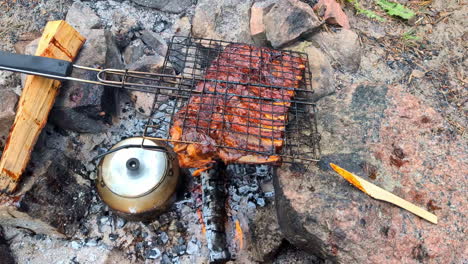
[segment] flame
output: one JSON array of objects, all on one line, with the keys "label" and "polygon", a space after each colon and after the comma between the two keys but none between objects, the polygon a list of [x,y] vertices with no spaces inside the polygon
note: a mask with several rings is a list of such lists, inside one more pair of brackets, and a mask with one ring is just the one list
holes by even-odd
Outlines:
[{"label": "flame", "polygon": [[197,212],[197,214],[199,218],[199,222],[202,226],[202,232],[205,236],[206,232],[206,228],[204,223],[203,216],[201,209],[198,209]]},{"label": "flame", "polygon": [[235,227],[236,233],[235,231],[235,236],[234,238],[239,242],[239,246],[241,250],[243,247],[243,233],[239,220],[236,220],[235,223]]}]

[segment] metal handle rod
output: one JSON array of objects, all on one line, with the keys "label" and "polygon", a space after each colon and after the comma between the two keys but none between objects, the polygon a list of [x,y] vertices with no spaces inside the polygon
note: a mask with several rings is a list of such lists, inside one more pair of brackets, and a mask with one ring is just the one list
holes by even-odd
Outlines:
[{"label": "metal handle rod", "polygon": [[[73,68],[84,70],[95,71],[97,74],[98,81],[89,80],[85,79],[47,74],[40,72],[0,66],[0,70],[4,70],[39,76],[52,79],[67,81],[73,81],[90,84],[100,85],[137,91],[141,91],[150,93],[154,93],[171,96],[177,96],[173,94],[165,94],[160,92],[160,91],[148,89],[149,88],[176,91],[182,91],[199,94],[219,94],[229,96],[239,96],[238,94],[224,93],[205,91],[199,91],[191,89],[185,89],[178,87],[133,83],[122,81],[113,81],[105,79],[101,75],[104,73],[109,73],[117,75],[125,76],[125,70],[111,69],[99,69],[77,65],[73,65]],[[140,74],[171,78],[193,80],[180,76],[176,76],[167,74],[151,73],[128,71],[128,77],[157,81],[157,80],[134,75],[132,74]],[[244,96],[239,97],[261,100],[264,100],[276,102],[288,102],[293,103],[313,105],[311,102],[299,100],[279,100],[254,96]],[[198,78],[201,81],[224,82],[228,82],[228,81],[215,80]],[[243,84],[240,82],[229,82],[235,84]]]}]

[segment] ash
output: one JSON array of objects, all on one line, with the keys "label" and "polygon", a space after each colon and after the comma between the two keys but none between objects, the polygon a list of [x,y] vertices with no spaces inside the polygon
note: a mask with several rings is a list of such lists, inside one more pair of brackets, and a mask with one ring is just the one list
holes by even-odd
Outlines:
[{"label": "ash", "polygon": [[[150,222],[130,222],[118,216],[101,201],[94,188],[91,190],[92,196],[87,215],[80,222],[75,234],[68,239],[57,239],[44,235],[31,235],[23,230],[8,230],[6,237],[14,237],[11,244],[12,250],[28,259],[31,248],[42,254],[47,254],[51,257],[65,256],[80,263],[99,262],[103,259],[99,255],[118,254],[118,257],[131,262],[146,262],[156,261],[162,263],[207,263],[209,254],[200,214],[202,203],[201,180],[192,176],[186,171],[183,187],[179,189],[177,195],[178,199],[169,211]],[[269,166],[229,165],[226,169],[227,218],[226,225],[226,232],[228,239],[228,247],[234,259],[247,260],[251,258],[247,248],[249,224],[253,221],[257,209],[271,204],[273,200],[272,170]],[[112,126],[107,133],[84,136],[70,131],[67,138],[56,132],[47,136],[47,146],[53,144],[58,148],[71,142],[77,147],[72,150],[65,147],[66,154],[72,156],[73,151],[80,159],[89,161],[83,163],[86,170],[83,174],[85,179],[91,186],[95,185],[97,161],[92,161],[93,157],[107,150],[118,142],[126,138],[141,135],[148,118],[141,115],[133,106],[129,98],[123,98],[121,105],[122,112],[117,124]],[[153,124],[160,125],[159,136],[166,136],[168,129],[167,120],[172,102],[168,100],[167,105],[161,105],[158,109],[167,109],[167,111],[160,111],[152,117]],[[240,242],[236,238],[236,221],[242,226],[245,238],[244,247],[240,248]],[[46,130],[54,131],[53,127],[48,126]],[[93,255],[89,259],[85,260],[85,255]],[[59,249],[67,249],[59,254]],[[92,149],[88,153],[85,149]]]}]

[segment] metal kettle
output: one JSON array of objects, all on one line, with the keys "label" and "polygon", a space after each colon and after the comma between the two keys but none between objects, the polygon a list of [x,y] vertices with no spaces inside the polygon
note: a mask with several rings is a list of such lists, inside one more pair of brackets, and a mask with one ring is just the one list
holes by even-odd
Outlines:
[{"label": "metal kettle", "polygon": [[144,220],[150,220],[168,209],[175,199],[176,190],[179,180],[180,172],[177,157],[170,147],[163,142],[144,139],[141,137],[134,137],[123,140],[111,148],[107,155],[102,158],[98,166],[97,187],[98,194],[105,203],[119,215],[129,220],[141,221]]}]

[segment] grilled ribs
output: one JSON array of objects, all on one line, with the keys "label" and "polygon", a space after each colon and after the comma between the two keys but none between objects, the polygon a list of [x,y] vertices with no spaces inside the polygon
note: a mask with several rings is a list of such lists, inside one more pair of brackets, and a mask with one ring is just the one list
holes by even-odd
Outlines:
[{"label": "grilled ribs", "polygon": [[216,159],[220,159],[226,163],[247,163],[251,164],[266,163],[276,163],[280,161],[280,157],[276,155],[284,145],[284,135],[288,117],[288,113],[295,88],[299,87],[305,68],[305,60],[287,53],[266,48],[253,47],[239,44],[230,44],[213,61],[205,73],[205,81],[198,82],[195,88],[196,92],[189,99],[187,104],[175,114],[170,132],[171,138],[174,142],[174,150],[178,154],[180,167],[199,168],[209,167]]}]

